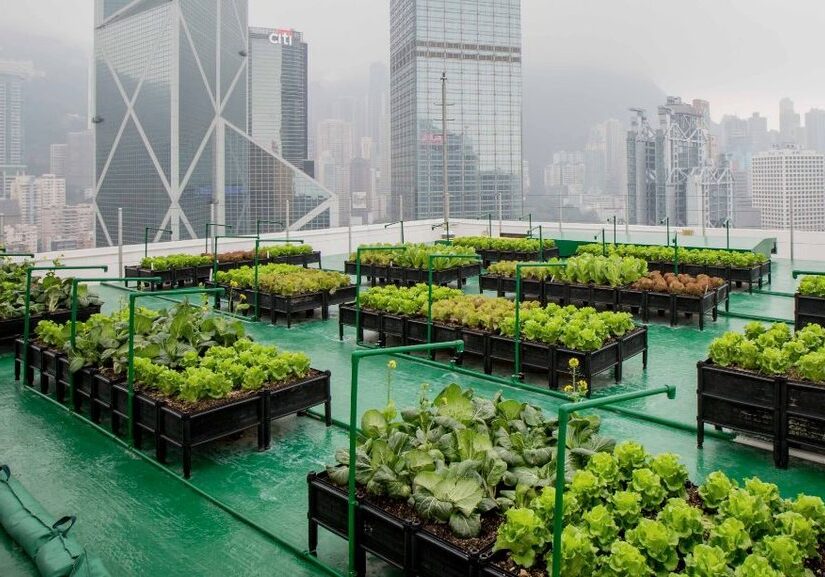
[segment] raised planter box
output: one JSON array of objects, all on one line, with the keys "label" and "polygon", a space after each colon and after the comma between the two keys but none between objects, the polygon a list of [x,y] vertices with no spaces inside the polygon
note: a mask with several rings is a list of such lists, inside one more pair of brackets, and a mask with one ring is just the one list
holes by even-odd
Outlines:
[{"label": "raised planter box", "polygon": [[808,324],[819,324],[825,326],[825,298],[812,296],[804,296],[797,293],[794,296],[795,305],[794,310],[795,328],[799,329]]},{"label": "raised planter box", "polygon": [[789,447],[798,447],[821,453],[825,453],[825,386],[809,382],[792,380],[782,376],[768,376],[738,369],[721,367],[709,361],[698,362],[697,413],[698,434],[697,441],[700,448],[704,439],[703,423],[708,423],[767,438],[773,442],[773,453],[775,465],[780,468],[787,468]]},{"label": "raised planter box", "polygon": [[[390,283],[406,285],[428,282],[429,272],[425,269],[371,265],[361,263],[361,276],[368,278],[372,286]],[[481,275],[481,263],[473,263],[468,265],[464,265],[433,271],[433,284],[444,285],[455,282],[460,286],[466,283],[466,279]],[[355,275],[357,266],[354,261],[345,261],[345,273]]]},{"label": "raised planter box", "polygon": [[517,568],[513,571],[506,569],[502,566],[507,558],[507,552],[503,551],[493,553],[491,550],[484,553],[481,558],[482,566],[478,577],[525,577],[526,574],[532,577],[549,577],[549,575],[543,568],[545,563],[543,559],[539,559],[528,574],[522,573],[521,568]]},{"label": "raised planter box", "polygon": [[[498,297],[503,297],[509,293],[514,294],[516,291],[516,278],[487,274],[479,276],[479,282],[480,292],[487,290],[496,292]],[[536,279],[522,278],[521,285],[521,300],[537,300],[544,303],[544,282]]]},{"label": "raised planter box", "polygon": [[[329,320],[329,307],[352,301],[355,297],[356,288],[354,284],[337,289],[332,293],[324,291],[288,296],[258,291],[259,306],[262,316],[267,315],[272,324],[277,324],[277,319],[280,314],[286,319],[288,329],[291,326],[293,314],[304,312],[307,316],[312,316],[312,312],[318,309],[321,310],[323,320]],[[229,303],[231,312],[237,305],[237,300],[242,294],[245,304],[250,305],[243,314],[250,314],[254,312],[256,291],[249,289],[231,289],[226,285],[220,285],[209,282],[207,286],[218,286],[226,290],[226,294],[233,296]]]},{"label": "raised planter box", "polygon": [[464,549],[423,528],[414,533],[413,549],[414,565],[414,574],[418,577],[478,577],[482,562],[482,555],[492,548],[494,539],[482,549]]},{"label": "raised planter box", "polygon": [[608,286],[572,284],[550,280],[544,282],[544,288],[545,302],[553,302],[562,305],[567,305],[571,304],[587,306],[594,306],[602,305],[613,310],[618,304],[618,293],[620,289]]},{"label": "raised planter box", "polygon": [[[24,316],[8,319],[0,320],[0,345],[11,345],[17,339],[23,335],[24,329]],[[30,340],[34,338],[35,334],[34,332],[37,325],[41,320],[51,320],[59,324],[70,321],[71,317],[71,311],[61,309],[50,313],[36,314],[30,315]],[[78,322],[86,321],[92,315],[100,312],[102,305],[92,305],[84,308],[79,308],[77,312],[77,318]]]},{"label": "raised planter box", "polygon": [[[489,249],[476,249],[477,254],[482,257],[483,265],[486,269],[491,264],[495,262],[506,261],[515,261],[524,262],[539,261],[539,251],[504,251]],[[544,260],[559,257],[560,252],[558,247],[545,248],[543,252]]]}]

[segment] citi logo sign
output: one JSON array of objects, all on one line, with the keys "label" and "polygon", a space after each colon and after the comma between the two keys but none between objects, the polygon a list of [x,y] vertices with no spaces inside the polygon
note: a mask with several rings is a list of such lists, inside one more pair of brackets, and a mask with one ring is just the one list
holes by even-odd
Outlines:
[{"label": "citi logo sign", "polygon": [[293,45],[293,29],[276,29],[269,37],[269,41],[274,44],[289,46]]}]

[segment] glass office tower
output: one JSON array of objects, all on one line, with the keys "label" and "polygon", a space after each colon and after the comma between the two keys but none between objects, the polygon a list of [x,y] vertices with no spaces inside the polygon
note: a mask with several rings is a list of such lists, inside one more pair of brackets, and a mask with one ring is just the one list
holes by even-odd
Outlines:
[{"label": "glass office tower", "polygon": [[450,215],[454,217],[478,217],[490,213],[497,214],[500,203],[504,218],[519,216],[522,210],[522,176],[521,127],[522,97],[520,0],[391,0],[391,154],[393,213],[397,215],[401,196],[405,218],[434,218],[443,216],[444,198],[441,75],[447,73],[447,162]]}]

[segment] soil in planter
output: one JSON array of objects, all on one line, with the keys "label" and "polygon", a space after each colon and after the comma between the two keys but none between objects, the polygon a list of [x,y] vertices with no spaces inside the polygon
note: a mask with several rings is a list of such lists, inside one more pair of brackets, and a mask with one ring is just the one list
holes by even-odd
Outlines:
[{"label": "soil in planter", "polygon": [[301,380],[313,378],[322,373],[314,369],[310,369],[306,376],[301,379],[266,385],[259,389],[253,391],[241,390],[233,390],[227,396],[220,399],[204,399],[195,403],[189,403],[176,398],[167,396],[156,390],[144,388],[141,383],[135,383],[135,390],[140,391],[153,399],[162,401],[169,407],[183,414],[195,414],[255,396],[264,391],[276,391],[291,385]]},{"label": "soil in planter", "polygon": [[454,535],[447,524],[432,523],[428,522],[422,526],[424,529],[445,541],[465,551],[469,551],[473,549],[479,551],[483,550],[494,542],[496,538],[498,528],[503,523],[504,519],[500,514],[491,513],[481,516],[481,529],[479,535],[473,538],[463,539]]},{"label": "soil in planter", "polygon": [[817,551],[818,553],[818,558],[807,559],[804,564],[807,569],[811,570],[816,577],[825,577],[825,540],[819,544]]},{"label": "soil in planter", "polygon": [[363,500],[390,514],[391,515],[403,520],[417,520],[420,519],[413,506],[405,501],[382,496],[373,495],[366,492],[366,488],[361,485],[357,486],[359,494],[364,495]]},{"label": "soil in planter", "polygon": [[548,577],[549,574],[546,569],[546,562],[542,557],[538,557],[532,568],[525,568],[518,565],[512,560],[508,553],[504,559],[495,563],[496,566],[519,577]]}]

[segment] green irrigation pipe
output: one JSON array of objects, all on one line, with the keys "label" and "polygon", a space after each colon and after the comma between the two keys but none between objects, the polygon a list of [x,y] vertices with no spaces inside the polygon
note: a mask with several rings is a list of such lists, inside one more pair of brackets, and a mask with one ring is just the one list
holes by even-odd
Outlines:
[{"label": "green irrigation pipe", "polygon": [[362,332],[360,325],[360,313],[361,309],[360,300],[361,270],[361,252],[399,251],[407,251],[407,246],[401,246],[366,247],[358,247],[356,251],[356,291],[355,295],[356,307],[356,317],[355,321],[356,331],[356,344],[360,344]]},{"label": "green irrigation pipe", "polygon": [[[300,244],[304,244],[304,240],[300,239],[261,239],[257,235],[254,250],[254,279],[255,301],[255,321],[260,321],[259,294],[259,248],[262,243],[290,243],[294,242]],[[260,224],[261,220],[257,222]]]},{"label": "green irrigation pipe", "polygon": [[718,315],[731,318],[736,318],[748,320],[753,320],[771,323],[781,322],[793,325],[795,321],[780,318],[749,314],[725,311],[718,311]]},{"label": "green irrigation pipe", "polygon": [[566,263],[556,263],[550,264],[539,262],[541,263],[516,263],[515,268],[516,283],[515,304],[515,324],[514,347],[514,378],[521,379],[521,342],[520,305],[522,283],[521,268],[551,267],[566,267]]},{"label": "green irrigation pipe", "polygon": [[223,227],[228,230],[234,229],[232,225],[218,223],[208,222],[206,223],[205,240],[205,250],[204,252],[208,254],[209,250],[209,240],[210,234],[209,236],[210,227]]},{"label": "green irrigation pipe", "polygon": [[798,269],[794,269],[792,272],[792,276],[795,280],[799,275],[808,275],[821,276],[825,276],[825,272],[821,271],[804,270]]},{"label": "green irrigation pipe", "polygon": [[568,421],[571,413],[593,408],[599,408],[606,405],[655,395],[666,394],[669,400],[675,399],[676,389],[672,386],[666,386],[647,390],[627,393],[601,398],[563,404],[558,410],[558,434],[556,459],[555,498],[552,559],[552,577],[561,577],[561,565],[564,493],[565,477],[565,459],[567,428]]},{"label": "green irrigation pipe", "polygon": [[170,239],[173,232],[171,229],[164,229],[152,227],[145,227],[144,234],[144,257],[147,258],[148,256],[148,250],[149,232],[152,231],[163,233],[170,233]]},{"label": "green irrigation pipe", "polygon": [[22,357],[21,361],[23,378],[25,383],[28,371],[27,356],[29,344],[30,326],[31,283],[33,271],[77,270],[101,270],[106,273],[108,269],[107,265],[95,266],[74,266],[51,265],[47,266],[35,266],[27,267],[26,272],[26,283],[24,313],[23,346]]},{"label": "green irrigation pipe", "polygon": [[273,220],[261,219],[256,219],[256,236],[260,236],[261,232],[260,227],[261,224],[265,224],[278,225],[282,227],[286,228],[283,222]]},{"label": "green irrigation pipe", "polygon": [[[492,383],[523,390],[528,392],[541,394],[569,402],[570,396],[562,392],[541,387],[520,381],[489,375],[471,369],[456,366],[449,367],[452,372]],[[602,410],[675,429],[695,434],[697,430],[696,425],[682,422],[636,410],[619,407],[605,406]],[[405,357],[412,359],[416,362],[435,368],[449,368],[441,362],[418,357]],[[713,429],[706,432],[706,436],[727,440],[733,439],[736,435],[732,433],[723,432]]]},{"label": "green irrigation pipe", "polygon": [[70,415],[80,420],[98,432],[111,439],[128,451],[136,455],[153,466],[171,476],[191,490],[248,527],[256,531],[277,545],[282,547],[296,557],[311,564],[333,577],[342,577],[341,573],[322,562],[307,551],[299,548],[285,540],[227,504],[201,489],[166,466],[133,447],[122,439],[97,424],[92,422],[80,413],[76,413],[49,396],[31,387],[24,388],[65,411]]},{"label": "green irrigation pipe", "polygon": [[[129,293],[128,348],[127,383],[128,388],[127,405],[127,412],[129,420],[129,425],[127,437],[131,445],[133,442],[133,432],[135,428],[135,424],[133,408],[134,386],[134,353],[135,315],[136,299],[154,296],[150,293],[137,293]],[[218,300],[225,290],[221,288],[185,288],[183,289],[175,289],[167,292],[166,294],[186,295],[197,294],[215,294]]]},{"label": "green irrigation pipe", "polygon": [[432,343],[432,302],[433,280],[433,264],[436,259],[449,259],[482,261],[480,255],[454,255],[441,253],[428,255],[428,303],[427,326],[427,343]]},{"label": "green irrigation pipe", "polygon": [[404,226],[404,219],[397,221],[385,224],[384,228],[386,229],[387,228],[396,224],[400,224],[400,242],[402,245],[405,243]]},{"label": "green irrigation pipe", "polygon": [[356,492],[356,453],[357,445],[358,393],[359,367],[361,359],[366,357],[388,355],[399,353],[429,351],[452,349],[459,353],[463,353],[465,343],[461,340],[445,342],[422,344],[381,349],[358,349],[352,352],[351,357],[352,372],[351,377],[349,439],[348,501],[348,541],[349,561],[348,568],[350,577],[357,577],[356,564],[357,550],[358,544],[356,540],[356,509],[357,505]]},{"label": "green irrigation pipe", "polygon": [[753,293],[766,295],[768,296],[789,297],[793,298],[795,295],[795,293],[784,292],[759,289],[753,289]]}]

